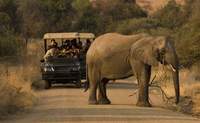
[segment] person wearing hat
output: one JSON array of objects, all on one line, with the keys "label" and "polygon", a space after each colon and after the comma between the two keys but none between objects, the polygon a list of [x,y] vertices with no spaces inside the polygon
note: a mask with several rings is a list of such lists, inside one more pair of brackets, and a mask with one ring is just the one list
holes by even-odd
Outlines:
[{"label": "person wearing hat", "polygon": [[88,38],[86,41],[85,48],[85,52],[87,52],[91,44],[91,42]]}]

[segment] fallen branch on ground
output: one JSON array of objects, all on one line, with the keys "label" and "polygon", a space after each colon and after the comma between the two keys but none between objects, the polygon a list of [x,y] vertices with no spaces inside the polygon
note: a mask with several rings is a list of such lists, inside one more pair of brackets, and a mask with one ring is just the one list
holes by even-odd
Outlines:
[{"label": "fallen branch on ground", "polygon": [[[167,95],[164,90],[163,90],[161,86],[159,86],[159,83],[155,81],[154,81],[157,76],[155,76],[160,74],[157,73],[153,78],[149,84],[149,88],[150,87],[158,88],[161,92],[162,98],[164,102],[170,103],[171,102],[171,98],[167,96]],[[139,87],[133,92],[134,93],[128,96],[130,97],[136,95],[138,92]],[[159,79],[160,77],[160,81],[163,81],[167,79],[166,77],[161,77],[160,75]],[[165,73],[166,76],[166,72],[163,68],[163,70]],[[151,101],[152,102],[150,98],[149,97],[149,101]]]}]

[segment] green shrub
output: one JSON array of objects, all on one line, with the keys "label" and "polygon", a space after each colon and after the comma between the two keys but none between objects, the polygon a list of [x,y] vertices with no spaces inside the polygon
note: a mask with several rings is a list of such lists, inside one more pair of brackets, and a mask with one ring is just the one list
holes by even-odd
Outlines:
[{"label": "green shrub", "polygon": [[190,15],[186,15],[188,16],[188,21],[181,27],[177,30],[175,37],[177,49],[179,56],[181,64],[185,66],[190,66],[195,63],[199,62],[200,58],[200,20],[200,16],[199,12],[200,10],[199,5],[200,7],[200,1],[198,0],[189,0],[187,5],[185,7],[185,12],[186,12]]},{"label": "green shrub", "polygon": [[92,32],[98,35],[108,32],[118,32],[124,34],[129,34],[143,32],[149,33],[153,35],[158,35],[171,36],[175,41],[181,65],[188,66],[200,60],[200,33],[200,0],[187,0],[186,5],[182,6],[176,4],[174,0],[172,0],[164,7],[150,17],[138,6],[131,0],[111,0],[103,1],[97,0],[96,6],[90,3],[89,0],[72,0],[59,0],[55,1],[49,0],[22,0],[18,1],[12,0],[0,0],[0,56],[9,55],[17,55],[24,45],[16,37],[22,36],[23,38],[28,39],[34,37],[42,37],[43,34],[47,32],[69,32],[73,31],[80,32]]},{"label": "green shrub", "polygon": [[20,51],[21,50],[22,50],[23,45],[21,41],[14,35],[11,33],[6,34],[0,35],[0,56],[12,56],[19,55]]},{"label": "green shrub", "polygon": [[182,65],[186,66],[190,66],[195,63],[199,61],[200,59],[200,28],[200,24],[190,23],[189,23],[180,28],[175,37],[177,45],[177,49],[181,63]]},{"label": "green shrub", "polygon": [[113,31],[118,32],[124,34],[131,34],[137,32],[150,32],[152,30],[159,28],[159,24],[157,20],[156,19],[148,18],[141,18],[139,19],[130,19],[115,23],[109,26],[108,31]]},{"label": "green shrub", "polygon": [[153,17],[154,18],[158,20],[161,27],[165,28],[174,29],[179,27],[182,26],[187,19],[186,15],[187,15],[185,11],[183,10],[181,6],[177,5],[175,1],[173,0],[171,0],[166,6],[154,14]]},{"label": "green shrub", "polygon": [[123,20],[119,22],[114,23],[107,28],[108,33],[109,32],[113,31],[125,34],[129,34],[141,32],[145,32],[154,35],[158,35],[169,36],[173,38],[175,42],[178,55],[180,60],[180,65],[188,67],[195,63],[200,61],[200,12],[199,14],[200,8],[199,9],[200,4],[200,0],[188,0],[186,5],[184,6],[180,6],[175,3],[174,0],[170,1],[168,5],[163,8],[153,15],[152,17],[146,18],[129,19]]}]

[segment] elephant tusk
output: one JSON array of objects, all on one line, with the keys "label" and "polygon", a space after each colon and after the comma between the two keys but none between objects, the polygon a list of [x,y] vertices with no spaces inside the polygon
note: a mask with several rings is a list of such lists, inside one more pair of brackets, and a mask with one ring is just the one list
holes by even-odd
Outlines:
[{"label": "elephant tusk", "polygon": [[173,71],[174,72],[176,72],[176,70],[171,64],[169,65],[170,67]]}]

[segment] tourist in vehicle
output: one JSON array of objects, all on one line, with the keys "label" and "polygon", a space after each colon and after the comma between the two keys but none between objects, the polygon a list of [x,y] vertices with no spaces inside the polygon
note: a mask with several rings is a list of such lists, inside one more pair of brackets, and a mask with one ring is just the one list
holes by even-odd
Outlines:
[{"label": "tourist in vehicle", "polygon": [[69,40],[65,40],[64,45],[70,47],[71,45],[71,41]]},{"label": "tourist in vehicle", "polygon": [[78,50],[82,50],[83,46],[81,41],[78,41],[78,46],[76,47],[80,49]]},{"label": "tourist in vehicle", "polygon": [[78,57],[80,50],[74,45],[73,44],[71,49],[70,50],[71,54],[72,52],[73,57]]},{"label": "tourist in vehicle", "polygon": [[77,47],[77,41],[78,40],[75,39],[71,40],[71,45],[72,45],[76,47]]},{"label": "tourist in vehicle", "polygon": [[48,45],[48,50],[58,45],[58,43],[54,40],[56,39],[52,39],[49,46]]},{"label": "tourist in vehicle", "polygon": [[88,38],[86,41],[85,48],[84,47],[85,51],[86,52],[87,52],[91,44],[91,42]]},{"label": "tourist in vehicle", "polygon": [[47,61],[50,57],[54,57],[58,56],[59,52],[59,50],[56,42],[53,46],[52,44],[51,47],[46,53],[44,57],[44,60]]},{"label": "tourist in vehicle", "polygon": [[60,55],[63,56],[68,57],[72,57],[73,55],[70,50],[70,46],[66,45],[65,44],[61,50]]}]

